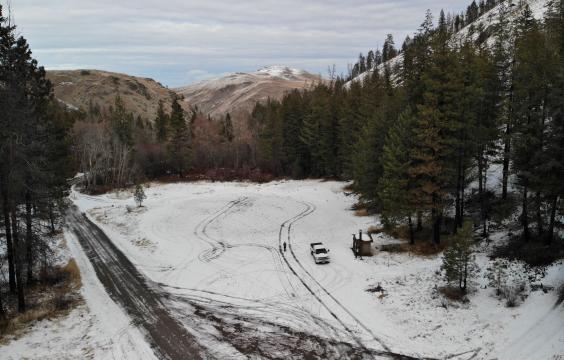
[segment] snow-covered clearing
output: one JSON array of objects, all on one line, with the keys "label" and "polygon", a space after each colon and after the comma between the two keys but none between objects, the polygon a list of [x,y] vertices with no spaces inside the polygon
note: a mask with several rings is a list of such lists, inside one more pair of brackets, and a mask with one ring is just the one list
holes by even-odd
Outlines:
[{"label": "snow-covered clearing", "polygon": [[[388,350],[414,356],[443,357],[459,354],[456,358],[470,358],[529,359],[547,359],[564,354],[564,306],[555,307],[556,292],[533,291],[520,307],[509,308],[492,296],[493,289],[483,287],[487,282],[484,270],[477,280],[478,286],[468,305],[447,304],[435,288],[442,283],[438,272],[441,260],[440,256],[421,258],[403,254],[377,253],[375,257],[355,260],[351,250],[351,234],[374,224],[377,219],[355,217],[349,209],[356,199],[343,193],[343,183],[314,181],[285,181],[261,185],[244,183],[201,183],[154,185],[146,189],[147,199],[143,208],[127,211],[134,203],[130,193],[112,194],[94,197],[73,193],[73,200],[88,214],[147,277],[160,284],[177,299],[185,298],[193,302],[229,304],[233,312],[267,320],[302,331],[382,350]],[[324,242],[331,251],[331,264],[316,266],[309,252],[309,242]],[[551,266],[542,282],[557,287],[564,279],[563,265]],[[84,292],[90,307],[103,306],[105,313],[110,305],[102,302],[99,286],[91,286],[98,291]],[[386,291],[386,297],[365,290],[379,283]],[[126,328],[132,343],[139,343],[134,330]],[[79,266],[92,275],[85,260],[79,256]],[[477,258],[484,269],[489,259],[481,253]],[[282,254],[280,247],[283,241],[289,242],[289,250]],[[114,321],[126,323],[120,316],[108,315]],[[184,310],[188,315],[193,309],[187,305]]]}]

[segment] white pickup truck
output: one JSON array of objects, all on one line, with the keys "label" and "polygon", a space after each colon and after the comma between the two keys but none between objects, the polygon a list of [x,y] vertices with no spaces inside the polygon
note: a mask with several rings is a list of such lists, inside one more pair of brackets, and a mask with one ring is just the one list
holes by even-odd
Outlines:
[{"label": "white pickup truck", "polygon": [[322,243],[311,243],[310,245],[311,253],[314,259],[316,264],[327,263],[331,262],[330,261],[329,254],[328,256],[329,250],[328,251]]}]

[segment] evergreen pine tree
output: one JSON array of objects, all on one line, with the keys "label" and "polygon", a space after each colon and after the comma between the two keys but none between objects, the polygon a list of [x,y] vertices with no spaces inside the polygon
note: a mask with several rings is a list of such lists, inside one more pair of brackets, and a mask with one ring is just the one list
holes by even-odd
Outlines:
[{"label": "evergreen pine tree", "polygon": [[477,266],[472,246],[472,223],[469,221],[465,221],[461,231],[454,236],[450,245],[444,253],[443,258],[442,271],[443,269],[446,281],[450,284],[455,284],[462,293],[466,293],[468,288],[468,281],[475,276],[477,270]]},{"label": "evergreen pine tree", "polygon": [[548,229],[545,239],[549,243],[555,239],[556,216],[558,212],[559,204],[564,196],[564,151],[564,100],[564,52],[564,0],[555,0],[548,8],[544,18],[545,54],[543,67],[546,73],[549,90],[546,95],[546,108],[547,126],[545,138],[545,161],[539,164],[537,176],[541,187],[546,194],[549,212]]},{"label": "evergreen pine tree", "polygon": [[383,174],[379,182],[378,187],[382,210],[382,216],[385,222],[390,226],[394,226],[398,223],[403,223],[407,220],[410,232],[410,243],[415,244],[414,231],[413,227],[412,216],[415,212],[414,204],[410,195],[413,185],[410,180],[409,171],[412,164],[411,152],[413,139],[414,119],[410,112],[405,112],[400,115],[395,123],[391,127],[388,133],[383,151],[382,159],[383,167]]},{"label": "evergreen pine tree", "polygon": [[544,117],[542,111],[542,98],[544,85],[543,66],[539,61],[538,53],[543,48],[539,26],[533,17],[530,8],[526,5],[518,22],[518,33],[516,43],[515,65],[513,71],[514,92],[515,136],[516,140],[513,148],[514,170],[517,176],[517,180],[522,190],[522,199],[521,222],[523,226],[523,236],[525,240],[530,240],[530,218],[529,205],[531,192],[535,187],[535,175],[538,164],[535,157],[540,147],[540,143],[544,132]]},{"label": "evergreen pine tree", "polygon": [[[25,288],[35,281],[35,273],[39,267],[37,250],[48,246],[34,224],[39,220],[49,219],[53,226],[56,215],[56,205],[66,194],[66,181],[70,171],[69,150],[69,130],[72,125],[72,117],[59,108],[52,95],[52,84],[47,80],[45,71],[32,56],[28,43],[23,37],[16,38],[15,28],[3,16],[0,4],[0,156],[0,201],[2,205],[4,231],[1,236],[5,241],[10,291],[17,294],[17,310],[23,313],[27,307]],[[4,315],[4,308],[0,297],[0,317]]]},{"label": "evergreen pine tree", "polygon": [[142,185],[141,184],[137,184],[135,188],[134,195],[135,202],[137,203],[138,207],[141,207],[143,202],[146,198],[146,194],[145,193]]},{"label": "evergreen pine tree", "polygon": [[375,63],[375,56],[373,50],[370,50],[367,55],[366,62],[366,66],[368,70],[370,70],[374,67]]},{"label": "evergreen pine tree", "polygon": [[232,122],[231,117],[229,113],[227,113],[224,119],[221,124],[220,134],[222,137],[223,141],[230,143],[233,142],[234,136],[234,131]]},{"label": "evergreen pine tree", "polygon": [[164,104],[162,100],[160,100],[158,105],[157,116],[155,120],[155,124],[156,138],[157,142],[162,143],[166,141],[168,136],[169,116],[165,113],[164,108]]},{"label": "evergreen pine tree", "polygon": [[393,58],[397,55],[397,51],[395,47],[395,43],[392,34],[388,34],[385,40],[382,52],[382,61],[384,62],[388,61]]},{"label": "evergreen pine tree", "polygon": [[168,151],[171,167],[181,177],[189,167],[191,154],[191,137],[187,123],[184,115],[184,111],[180,105],[177,98],[175,97],[172,104],[172,111],[170,117],[170,124],[171,130],[170,141],[168,145]]},{"label": "evergreen pine tree", "polygon": [[129,146],[133,146],[133,135],[134,121],[133,114],[127,112],[123,100],[119,94],[115,98],[114,105],[111,109],[110,114],[110,123],[112,127],[112,133],[116,135],[119,141],[123,144]]}]

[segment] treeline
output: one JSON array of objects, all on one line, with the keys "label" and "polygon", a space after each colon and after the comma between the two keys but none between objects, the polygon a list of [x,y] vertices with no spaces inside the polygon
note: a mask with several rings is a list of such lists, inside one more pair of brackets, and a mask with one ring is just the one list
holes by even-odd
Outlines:
[{"label": "treeline", "polygon": [[[447,25],[451,30],[458,31],[466,26],[471,24],[475,22],[478,18],[498,5],[506,0],[481,0],[477,3],[475,0],[467,7],[466,11],[460,14],[447,14]],[[512,6],[512,0],[508,1],[507,0],[508,6]]]},{"label": "treeline", "polygon": [[[411,40],[408,36],[400,50],[396,49],[394,40],[392,34],[387,34],[382,50],[369,50],[366,56],[361,53],[356,61],[348,70],[348,75],[344,80],[349,81],[361,74],[367,71],[371,70],[392,59],[403,52]],[[465,27],[474,23],[478,18],[498,5],[503,1],[499,0],[481,0],[477,3],[475,0],[467,7],[466,11],[459,14],[451,13],[447,13],[445,17],[446,28],[451,34],[459,31]]]},{"label": "treeline", "polygon": [[[0,280],[0,320],[5,318],[8,311],[16,307],[18,312],[24,312],[27,307],[26,291],[39,281],[46,281],[52,266],[52,238],[59,227],[67,189],[67,179],[72,176],[72,159],[70,155],[70,128],[74,120],[72,114],[67,113],[53,98],[51,85],[45,78],[45,72],[33,58],[26,39],[16,36],[16,30],[2,14],[2,7],[0,4],[0,203],[2,207],[0,242],[1,257],[0,268],[7,270],[8,292],[4,290],[5,282]],[[11,306],[13,298],[17,298],[17,306]]]},{"label": "treeline", "polygon": [[183,109],[180,98],[176,95],[171,96],[171,104],[160,101],[155,119],[147,120],[128,112],[123,99],[117,94],[113,105],[104,108],[92,103],[86,110],[79,111],[79,120],[73,126],[73,144],[80,172],[84,173],[84,183],[87,191],[98,192],[129,186],[141,180],[167,177],[182,178],[192,174],[204,174],[218,168],[239,169],[251,169],[256,167],[255,148],[250,145],[250,134],[244,129],[236,128],[230,114],[217,120],[205,116],[197,108]]},{"label": "treeline", "polygon": [[101,109],[97,106],[90,106],[89,110],[81,114],[81,119],[74,125],[73,136],[79,168],[84,175],[85,188],[89,191],[99,191],[131,185],[141,177],[154,177],[169,173],[182,175],[188,169],[190,162],[191,141],[189,124],[185,118],[185,114],[176,97],[172,98],[172,105],[170,113],[165,112],[163,102],[159,103],[158,114],[154,122],[147,121],[128,112],[121,97],[117,94],[114,104],[106,109]]},{"label": "treeline", "polygon": [[[427,226],[435,243],[439,243],[442,231],[456,232],[462,225],[464,216],[474,216],[485,237],[489,234],[488,222],[493,216],[507,218],[516,210],[513,206],[517,200],[520,204],[520,221],[525,239],[541,238],[549,242],[556,236],[556,226],[564,192],[564,93],[564,60],[563,1],[552,2],[543,21],[534,20],[529,6],[523,5],[516,23],[508,21],[509,7],[502,3],[493,46],[485,44],[487,37],[479,36],[477,42],[452,43],[448,21],[443,12],[436,27],[429,12],[416,35],[404,44],[402,69],[396,74],[387,65],[382,72],[375,71],[362,82],[347,83],[339,77],[329,84],[320,84],[310,91],[293,91],[280,100],[256,105],[250,121],[255,126],[260,166],[277,174],[298,177],[334,177],[354,180],[354,188],[370,208],[381,213],[386,227],[408,226],[412,243],[416,233]],[[502,173],[500,189],[491,187],[493,166]],[[510,184],[515,184],[517,191],[511,192]]]},{"label": "treeline", "polygon": [[349,68],[349,73],[345,80],[349,81],[361,74],[367,71],[371,70],[396,57],[396,56],[402,52],[396,49],[394,40],[392,34],[388,34],[381,51],[379,50],[374,51],[370,49],[365,57],[362,52],[359,54],[358,61],[354,65]]}]

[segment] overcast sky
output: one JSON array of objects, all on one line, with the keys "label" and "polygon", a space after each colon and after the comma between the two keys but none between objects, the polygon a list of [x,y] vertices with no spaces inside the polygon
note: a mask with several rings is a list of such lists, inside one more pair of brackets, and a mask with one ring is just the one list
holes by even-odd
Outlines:
[{"label": "overcast sky", "polygon": [[[442,7],[447,11],[462,11],[471,0],[309,0],[262,0],[258,1],[224,0],[12,0],[12,13],[20,33],[27,38],[37,59],[48,69],[73,69],[86,68],[106,70],[153,78],[171,87],[182,85],[229,72],[252,71],[267,65],[286,65],[326,75],[328,66],[335,64],[339,72],[346,72],[347,64],[353,62],[358,53],[382,46],[386,33],[392,33],[399,47],[405,36],[414,32],[422,21],[427,7],[436,15]],[[4,5],[8,0],[0,0]]]}]

